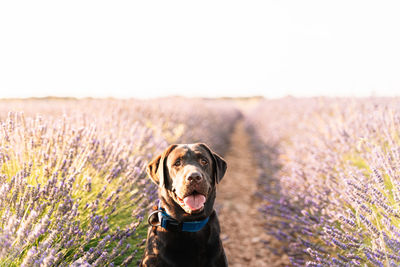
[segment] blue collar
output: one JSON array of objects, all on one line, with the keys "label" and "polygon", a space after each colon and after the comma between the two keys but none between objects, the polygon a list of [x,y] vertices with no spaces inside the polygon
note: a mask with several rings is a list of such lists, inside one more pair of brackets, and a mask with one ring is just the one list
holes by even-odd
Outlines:
[{"label": "blue collar", "polygon": [[166,213],[166,211],[162,208],[161,207],[161,201],[159,201],[158,209],[150,214],[149,218],[156,213],[158,213],[159,225],[167,230],[177,232],[183,231],[184,232],[195,232],[199,231],[206,225],[209,220],[209,216],[203,220],[199,221],[179,222]]}]

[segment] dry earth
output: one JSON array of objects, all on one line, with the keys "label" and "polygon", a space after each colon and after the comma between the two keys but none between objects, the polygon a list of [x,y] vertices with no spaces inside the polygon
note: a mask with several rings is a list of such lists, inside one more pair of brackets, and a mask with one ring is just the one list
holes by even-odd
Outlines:
[{"label": "dry earth", "polygon": [[280,244],[274,239],[267,235],[263,225],[263,221],[257,209],[261,205],[261,200],[255,194],[257,190],[258,168],[253,158],[249,142],[249,136],[246,132],[242,121],[237,123],[231,138],[231,146],[224,158],[227,162],[228,166],[228,170],[224,178],[218,186],[217,201],[217,207],[219,219],[221,226],[221,236],[226,254],[228,259],[229,266],[283,266],[288,265],[288,258],[275,255],[269,250],[265,244],[266,242],[275,247],[279,247]]}]

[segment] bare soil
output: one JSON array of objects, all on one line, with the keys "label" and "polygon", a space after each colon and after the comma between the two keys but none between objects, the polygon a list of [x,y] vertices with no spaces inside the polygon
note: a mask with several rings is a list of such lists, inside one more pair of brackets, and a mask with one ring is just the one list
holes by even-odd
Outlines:
[{"label": "bare soil", "polygon": [[229,266],[288,266],[289,262],[286,256],[281,256],[275,255],[267,248],[266,243],[276,248],[280,246],[279,242],[267,235],[263,224],[263,220],[258,210],[261,204],[261,200],[255,194],[257,191],[258,169],[251,150],[249,142],[250,138],[245,129],[242,121],[239,121],[236,126],[231,138],[231,146],[224,158],[227,161],[228,167],[227,173],[217,188],[217,200],[216,205],[222,232],[221,237],[228,260]]}]

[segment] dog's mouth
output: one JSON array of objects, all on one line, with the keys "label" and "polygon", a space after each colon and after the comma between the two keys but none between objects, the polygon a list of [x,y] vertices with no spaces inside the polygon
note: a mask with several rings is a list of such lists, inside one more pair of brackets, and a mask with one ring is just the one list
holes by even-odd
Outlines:
[{"label": "dog's mouth", "polygon": [[206,196],[203,194],[194,191],[190,194],[185,196],[186,197],[180,198],[174,191],[175,198],[177,202],[185,211],[186,212],[191,214],[200,212],[204,209],[204,205],[206,201]]}]

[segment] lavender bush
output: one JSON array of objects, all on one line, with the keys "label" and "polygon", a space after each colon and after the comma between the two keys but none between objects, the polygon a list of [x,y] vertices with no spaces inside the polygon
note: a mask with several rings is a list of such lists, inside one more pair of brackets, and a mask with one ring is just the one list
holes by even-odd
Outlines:
[{"label": "lavender bush", "polygon": [[135,265],[141,255],[146,226],[142,221],[149,209],[156,199],[156,188],[145,175],[145,167],[151,158],[172,142],[184,142],[203,141],[223,151],[234,121],[238,118],[238,113],[228,104],[221,105],[199,100],[173,99],[159,101],[113,100],[57,100],[1,101],[0,109],[0,266],[92,266]]},{"label": "lavender bush", "polygon": [[276,253],[284,253],[288,255],[293,266],[400,266],[400,255],[400,118],[399,99],[288,99],[264,101],[247,116],[247,124],[254,141],[253,147],[257,154],[262,171],[260,182],[263,186],[262,195],[266,201],[262,211],[266,219],[266,230],[282,242],[282,248],[270,248]]}]

